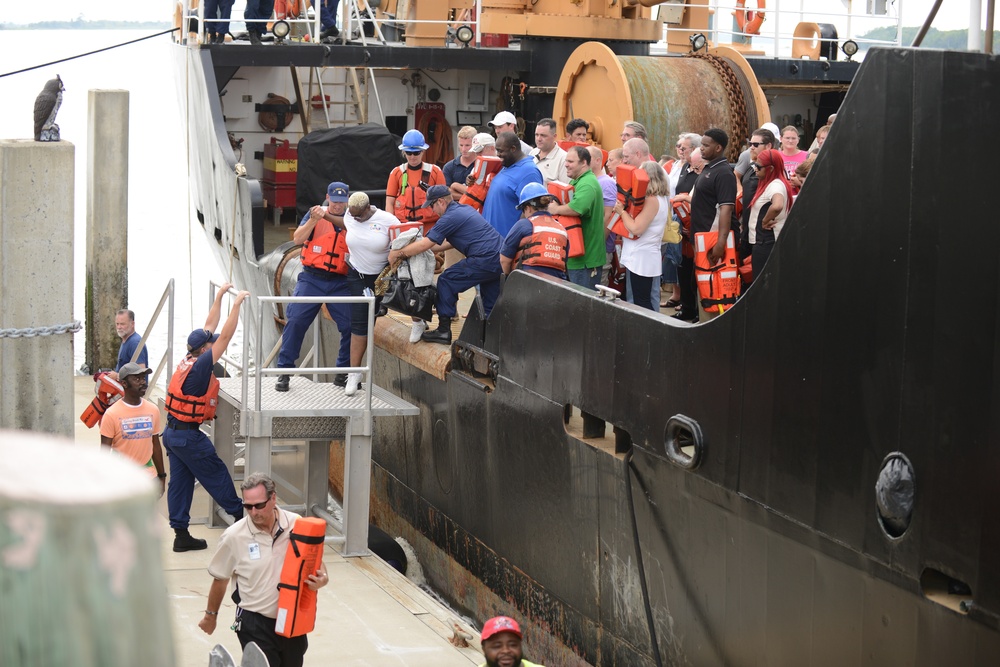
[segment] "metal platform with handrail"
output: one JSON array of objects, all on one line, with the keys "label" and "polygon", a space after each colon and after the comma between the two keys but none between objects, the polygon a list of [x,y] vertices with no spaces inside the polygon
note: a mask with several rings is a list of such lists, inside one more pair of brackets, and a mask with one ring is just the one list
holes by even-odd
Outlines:
[{"label": "metal platform with handrail", "polygon": [[[256,340],[263,340],[263,316],[271,316],[273,303],[369,304],[368,362],[358,367],[330,367],[266,368],[265,351],[258,346],[255,365],[251,367],[250,332],[244,326],[242,359],[223,356],[236,375],[220,379],[219,403],[213,436],[216,449],[232,475],[242,445],[245,472],[261,472],[270,475],[297,494],[300,504],[283,504],[288,508],[321,517],[343,533],[343,537],[328,537],[328,542],[342,545],[344,556],[367,554],[371,468],[371,449],[374,417],[394,417],[420,414],[417,407],[373,384],[371,358],[374,351],[374,297],[256,297],[256,307],[250,310],[255,320]],[[304,486],[300,489],[272,474],[272,453],[279,451],[275,441],[305,440]],[[339,527],[326,510],[329,482],[330,440],[345,440],[343,525]],[[320,376],[352,372],[362,373],[363,390],[349,397],[344,388],[319,380]],[[227,525],[223,512],[211,501],[208,524],[220,527]],[[289,392],[278,392],[268,380],[278,375],[290,375]],[[317,325],[314,329],[314,351],[319,349],[320,339]]]}]

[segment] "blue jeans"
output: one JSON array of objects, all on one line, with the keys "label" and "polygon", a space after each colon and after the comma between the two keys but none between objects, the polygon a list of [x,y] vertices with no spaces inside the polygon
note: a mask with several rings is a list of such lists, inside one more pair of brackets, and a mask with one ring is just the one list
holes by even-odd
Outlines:
[{"label": "blue jeans", "polygon": [[662,270],[661,271],[661,283],[666,284],[678,284],[678,268],[681,262],[682,254],[680,243],[666,243],[661,245]]},{"label": "blue jeans", "polygon": [[567,272],[570,283],[594,290],[599,283],[602,270],[600,266],[596,268],[576,269],[569,269]]},{"label": "blue jeans", "polygon": [[[282,342],[277,364],[281,368],[293,368],[298,357],[304,337],[323,304],[317,303],[293,304],[286,305],[286,323],[282,336]],[[293,296],[351,296],[347,277],[333,274],[328,279],[303,270],[298,277]],[[327,304],[327,309],[335,323],[340,334],[340,346],[337,358],[337,366],[349,366],[350,354],[351,318],[349,304]]]},{"label": "blue jeans", "polygon": [[232,477],[217,453],[210,439],[198,429],[178,430],[168,424],[161,438],[170,463],[170,478],[167,492],[169,523],[173,529],[187,529],[190,521],[190,510],[193,498],[194,484],[196,478],[222,508],[238,520],[243,516],[242,500],[236,494]]},{"label": "blue jeans", "polygon": [[485,317],[488,317],[500,294],[500,280],[502,271],[498,256],[488,258],[480,257],[465,258],[447,269],[438,277],[437,285],[436,308],[439,317],[454,318],[457,314],[457,303],[459,294],[473,286],[478,286],[483,305]]},{"label": "blue jeans", "polygon": [[659,310],[659,282],[658,277],[654,276],[650,277],[639,276],[626,269],[626,298],[627,302],[658,312]]}]

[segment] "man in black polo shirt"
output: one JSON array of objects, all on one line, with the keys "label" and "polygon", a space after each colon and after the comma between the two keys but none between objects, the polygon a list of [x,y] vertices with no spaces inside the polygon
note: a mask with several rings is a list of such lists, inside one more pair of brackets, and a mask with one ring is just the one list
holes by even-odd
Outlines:
[{"label": "man in black polo shirt", "polygon": [[[691,204],[691,233],[711,232],[717,223],[718,239],[715,246],[708,251],[708,258],[711,264],[718,262],[724,255],[727,237],[731,228],[731,219],[734,211],[737,191],[735,174],[724,156],[724,152],[728,144],[728,135],[722,130],[715,127],[706,131],[702,137],[701,151],[705,164],[695,184]],[[712,317],[701,308],[699,298],[699,317],[702,322]]]}]

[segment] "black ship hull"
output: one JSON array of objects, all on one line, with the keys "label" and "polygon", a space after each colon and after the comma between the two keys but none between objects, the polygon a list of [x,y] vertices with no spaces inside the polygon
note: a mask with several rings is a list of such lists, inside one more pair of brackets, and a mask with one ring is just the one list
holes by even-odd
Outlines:
[{"label": "black ship hull", "polygon": [[[380,350],[376,381],[423,408],[421,416],[378,425],[375,454],[376,522],[411,536],[445,563],[435,583],[480,619],[501,611],[527,620],[530,659],[555,665],[579,659],[602,665],[655,664],[646,608],[664,664],[723,665],[1000,665],[1000,524],[989,489],[1000,468],[997,400],[1000,227],[994,222],[989,194],[998,142],[990,131],[1000,111],[1000,60],[976,54],[884,49],[869,55],[767,265],[746,295],[724,317],[691,327],[555,280],[513,273],[487,325],[470,318],[462,338],[497,361],[491,378],[453,368],[443,382]],[[889,528],[876,503],[876,485],[885,461],[895,453],[911,467],[916,491],[902,530]],[[611,439],[594,446],[566,429],[565,406],[572,406],[615,425],[618,448],[633,444],[630,467]],[[669,421],[676,416],[702,439],[697,466],[679,466],[666,451]],[[574,653],[558,652],[553,637]],[[645,595],[637,565],[644,565]]]}]

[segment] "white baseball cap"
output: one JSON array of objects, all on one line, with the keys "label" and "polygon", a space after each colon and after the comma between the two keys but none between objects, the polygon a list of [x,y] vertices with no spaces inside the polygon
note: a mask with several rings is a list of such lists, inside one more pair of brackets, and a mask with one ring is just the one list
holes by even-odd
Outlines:
[{"label": "white baseball cap", "polygon": [[777,125],[772,122],[765,122],[761,127],[762,129],[766,129],[771,131],[775,138],[780,138],[781,133]]},{"label": "white baseball cap", "polygon": [[516,124],[516,118],[513,113],[506,111],[502,111],[497,113],[493,120],[488,123],[489,126],[494,127],[507,124]]},{"label": "white baseball cap", "polygon": [[473,136],[472,145],[470,151],[477,153],[482,152],[486,146],[495,146],[495,140],[493,136],[487,133],[480,133]]}]

